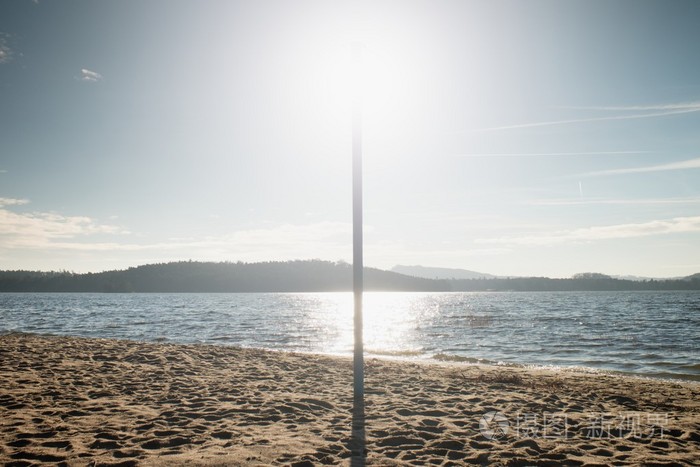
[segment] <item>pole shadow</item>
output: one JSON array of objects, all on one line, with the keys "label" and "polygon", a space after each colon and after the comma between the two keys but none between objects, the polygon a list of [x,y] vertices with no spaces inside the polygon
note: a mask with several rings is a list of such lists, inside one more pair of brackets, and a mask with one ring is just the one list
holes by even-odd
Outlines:
[{"label": "pole shadow", "polygon": [[354,399],[353,407],[352,428],[352,433],[349,447],[351,452],[351,467],[364,467],[366,464],[366,454],[365,415],[364,395],[361,395]]}]

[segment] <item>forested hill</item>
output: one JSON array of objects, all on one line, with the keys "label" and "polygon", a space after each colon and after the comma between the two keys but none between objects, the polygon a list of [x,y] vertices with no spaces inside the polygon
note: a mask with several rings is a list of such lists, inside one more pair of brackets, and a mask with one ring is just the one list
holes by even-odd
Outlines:
[{"label": "forested hill", "polygon": [[[352,290],[352,266],[346,263],[314,260],[304,261],[250,263],[179,262],[145,265],[122,270],[80,274],[68,272],[0,271],[0,292],[327,292]],[[555,279],[539,277],[519,278],[491,278],[438,280],[414,277],[372,268],[365,268],[365,289],[389,291],[598,291],[631,290],[700,290],[700,275],[696,274],[683,279],[638,281],[618,279],[600,274],[581,274],[569,279]]]},{"label": "forested hill", "polygon": [[[352,289],[352,266],[346,263],[336,263],[316,260],[303,261],[247,263],[181,262],[145,265],[122,270],[81,274],[61,272],[0,271],[0,292],[220,292],[315,292],[346,291]],[[442,291],[451,290],[447,281],[438,281],[402,275],[373,268],[365,268],[365,285],[367,290],[408,291]]]}]

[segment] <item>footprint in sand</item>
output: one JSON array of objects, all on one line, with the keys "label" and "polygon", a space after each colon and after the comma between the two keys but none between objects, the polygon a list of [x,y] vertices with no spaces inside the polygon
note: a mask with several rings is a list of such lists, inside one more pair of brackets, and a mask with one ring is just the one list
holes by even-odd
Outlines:
[{"label": "footprint in sand", "polygon": [[11,447],[15,447],[19,448],[28,446],[28,445],[32,444],[32,441],[28,439],[18,439],[18,440],[7,443],[7,445]]},{"label": "footprint in sand", "polygon": [[41,444],[41,446],[59,449],[71,450],[73,449],[72,445],[70,441],[49,441]]},{"label": "footprint in sand", "polygon": [[65,461],[67,459],[63,456],[61,456],[43,453],[38,453],[23,451],[19,451],[9,456],[11,458],[17,460],[22,460],[37,461],[49,463],[57,463]]},{"label": "footprint in sand", "polygon": [[55,431],[46,431],[48,432],[32,433],[18,433],[16,437],[19,439],[44,439],[53,437],[58,433]]},{"label": "footprint in sand", "polygon": [[97,440],[88,446],[92,449],[101,450],[113,450],[121,448],[121,444],[115,441],[108,440],[106,441],[101,440]]}]

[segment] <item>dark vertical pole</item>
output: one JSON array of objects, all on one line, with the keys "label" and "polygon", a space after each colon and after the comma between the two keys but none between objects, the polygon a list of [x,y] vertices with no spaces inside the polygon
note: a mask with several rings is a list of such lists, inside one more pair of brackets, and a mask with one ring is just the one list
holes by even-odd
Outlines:
[{"label": "dark vertical pole", "polygon": [[360,71],[362,64],[362,46],[354,43],[352,49],[354,76],[353,90],[352,129],[353,181],[353,281],[354,303],[354,357],[353,361],[354,389],[354,396],[356,400],[364,397],[363,315],[363,215],[362,160],[362,76]]}]

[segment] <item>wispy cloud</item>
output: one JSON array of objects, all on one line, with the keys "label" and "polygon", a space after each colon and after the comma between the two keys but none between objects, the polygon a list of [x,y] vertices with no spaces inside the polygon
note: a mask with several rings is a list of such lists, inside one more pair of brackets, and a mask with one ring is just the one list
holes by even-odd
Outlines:
[{"label": "wispy cloud", "polygon": [[109,265],[115,267],[181,259],[195,259],[207,261],[237,260],[244,261],[290,260],[299,259],[351,259],[352,226],[348,223],[322,222],[304,225],[285,224],[253,229],[242,230],[225,235],[181,238],[157,238],[149,240],[137,235],[123,236],[129,233],[114,225],[106,225],[88,217],[78,216],[66,216],[54,213],[39,212],[23,213],[13,209],[26,202],[5,197],[0,208],[0,256],[6,265],[12,264],[17,268],[27,268],[28,258],[45,257],[38,268],[83,269],[85,262],[96,261],[90,270],[102,270]]},{"label": "wispy cloud", "polygon": [[560,157],[596,156],[615,155],[630,155],[647,154],[649,151],[592,151],[590,152],[552,152],[530,153],[462,153],[454,154],[454,156],[461,157],[538,157],[545,156]]},{"label": "wispy cloud", "polygon": [[454,266],[461,264],[489,263],[495,258],[506,255],[512,252],[511,248],[499,245],[491,246],[467,246],[459,242],[436,242],[432,244],[426,244],[406,242],[401,240],[391,241],[373,241],[366,244],[365,249],[365,257],[368,259],[368,263],[381,268],[388,269],[397,264],[424,264]]},{"label": "wispy cloud", "polygon": [[653,118],[674,115],[700,112],[700,102],[688,102],[690,103],[667,104],[647,106],[629,106],[615,107],[611,106],[589,107],[567,107],[565,108],[576,110],[615,111],[634,112],[646,112],[644,113],[630,113],[622,115],[618,115],[571,119],[567,119],[537,122],[530,122],[486,128],[471,130],[477,132],[487,132],[541,127],[603,121],[628,120]]},{"label": "wispy cloud", "polygon": [[700,111],[700,108],[694,108],[683,110],[673,110],[658,112],[640,114],[622,115],[576,119],[559,120],[518,124],[495,127],[473,130],[477,132],[488,132],[515,129],[519,129],[550,126],[592,122],[606,121],[623,120],[641,119],[666,116],[696,112]]},{"label": "wispy cloud", "polygon": [[520,245],[535,246],[555,245],[565,243],[585,243],[605,240],[634,238],[658,235],[700,232],[700,216],[693,217],[681,217],[665,220],[655,220],[643,223],[622,224],[606,226],[598,226],[569,230],[563,230],[550,233],[534,234],[519,236],[482,239],[477,240],[477,243],[488,244]]},{"label": "wispy cloud", "polygon": [[267,228],[243,230],[228,235],[166,239],[162,241],[142,243],[116,242],[96,242],[83,239],[52,240],[49,244],[38,242],[32,244],[24,243],[23,248],[55,252],[105,252],[123,254],[133,258],[132,262],[141,263],[152,261],[154,257],[169,261],[178,258],[196,258],[200,260],[220,261],[225,260],[258,261],[308,259],[350,259],[351,224],[324,222],[305,225],[283,225]]},{"label": "wispy cloud", "polygon": [[82,216],[64,216],[56,213],[34,212],[25,213],[15,212],[7,208],[28,204],[28,199],[0,198],[0,248],[12,249],[17,248],[41,248],[50,247],[54,242],[69,240],[96,234],[110,234],[125,233],[122,229],[115,226],[101,224],[90,218]]},{"label": "wispy cloud", "polygon": [[117,241],[95,241],[105,235],[121,235],[129,233],[117,226],[103,224],[85,216],[66,216],[54,213],[36,212],[24,213],[12,211],[12,207],[27,204],[28,200],[9,198],[0,198],[0,250],[38,250],[50,253],[62,251],[107,252],[146,252],[149,256],[166,254],[170,257],[180,255],[194,256],[204,259],[223,259],[258,260],[312,258],[337,258],[348,257],[352,228],[350,223],[324,222],[302,225],[285,224],[263,228],[242,230],[227,235],[183,238],[172,238],[151,242],[138,243]]},{"label": "wispy cloud", "polygon": [[561,107],[566,109],[583,110],[615,111],[657,111],[680,110],[700,110],[700,101],[696,102],[677,103],[653,105],[639,106],[577,106]]},{"label": "wispy cloud", "polygon": [[576,175],[576,177],[584,177],[603,176],[627,174],[656,172],[695,169],[700,168],[700,158],[696,158],[687,160],[655,165],[629,168],[613,169],[592,172]]},{"label": "wispy cloud", "polygon": [[24,199],[8,198],[4,198],[0,197],[0,208],[7,206],[20,205],[28,204],[30,200]]},{"label": "wispy cloud", "polygon": [[101,81],[103,77],[100,73],[83,68],[78,78],[79,80],[87,82],[96,82]]},{"label": "wispy cloud", "polygon": [[243,259],[256,260],[308,258],[322,258],[347,256],[340,252],[347,252],[348,247],[351,243],[352,228],[350,223],[336,222],[318,222],[306,224],[284,224],[261,228],[241,230],[225,235],[200,238],[174,239],[171,245],[161,243],[160,247],[170,248],[174,246],[180,248],[200,250],[204,255],[208,252],[227,257],[234,257]]},{"label": "wispy cloud", "polygon": [[8,63],[13,58],[13,53],[8,44],[5,38],[1,32],[0,34],[0,64]]},{"label": "wispy cloud", "polygon": [[525,201],[520,204],[539,206],[560,206],[583,205],[668,205],[691,204],[700,204],[700,197],[680,197],[678,198],[653,198],[631,199],[616,199],[594,198],[576,198],[554,199],[546,199]]}]

